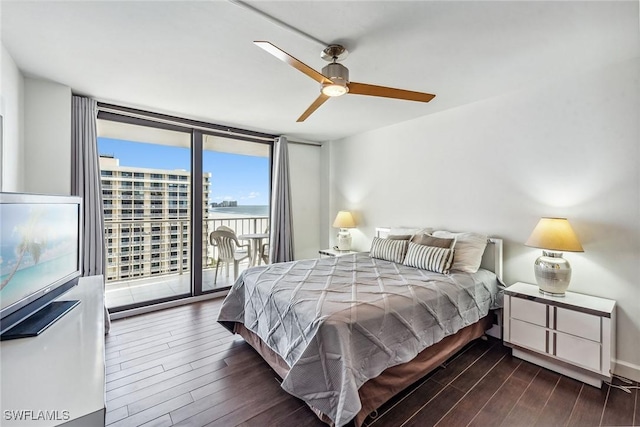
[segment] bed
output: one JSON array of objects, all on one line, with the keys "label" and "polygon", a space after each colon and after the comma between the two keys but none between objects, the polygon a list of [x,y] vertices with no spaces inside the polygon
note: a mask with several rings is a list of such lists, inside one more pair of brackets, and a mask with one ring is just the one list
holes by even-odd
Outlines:
[{"label": "bed", "polygon": [[[229,292],[221,308],[218,321],[233,332],[241,335],[270,365],[282,379],[282,388],[307,403],[322,420],[332,425],[343,426],[352,420],[359,427],[369,414],[393,396],[442,363],[469,342],[482,336],[487,330],[498,331],[492,312],[502,306],[501,266],[502,240],[487,238],[477,263],[482,266],[473,273],[453,269],[445,274],[405,264],[410,252],[406,251],[402,258],[405,262],[397,262],[392,251],[378,251],[375,245],[402,246],[385,238],[386,229],[378,229],[371,251],[332,258],[302,260],[252,268],[244,271]],[[415,248],[413,243],[406,243],[410,251]]]}]

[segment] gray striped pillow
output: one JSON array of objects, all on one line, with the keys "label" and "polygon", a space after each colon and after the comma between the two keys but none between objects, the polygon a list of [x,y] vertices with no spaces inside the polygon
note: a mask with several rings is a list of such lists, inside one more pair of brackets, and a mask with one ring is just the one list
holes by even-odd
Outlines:
[{"label": "gray striped pillow", "polygon": [[404,265],[418,268],[444,274],[448,274],[453,258],[454,249],[435,247],[417,244],[410,242],[406,256],[404,260]]},{"label": "gray striped pillow", "polygon": [[408,240],[393,240],[374,237],[372,243],[370,253],[371,257],[385,260],[398,263],[402,263],[404,259],[407,250]]}]

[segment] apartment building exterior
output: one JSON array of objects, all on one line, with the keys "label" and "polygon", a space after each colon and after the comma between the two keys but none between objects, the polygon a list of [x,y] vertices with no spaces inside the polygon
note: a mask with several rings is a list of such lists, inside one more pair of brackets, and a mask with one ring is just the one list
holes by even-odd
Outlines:
[{"label": "apartment building exterior", "polygon": [[[108,282],[155,275],[180,273],[190,269],[191,243],[191,173],[183,170],[168,170],[120,166],[117,158],[106,156],[100,156],[100,163],[105,225],[105,236],[107,256],[106,278]],[[209,194],[211,174],[206,172],[203,176],[203,218],[208,218]],[[206,258],[207,239],[206,232],[203,232],[203,258]]]}]

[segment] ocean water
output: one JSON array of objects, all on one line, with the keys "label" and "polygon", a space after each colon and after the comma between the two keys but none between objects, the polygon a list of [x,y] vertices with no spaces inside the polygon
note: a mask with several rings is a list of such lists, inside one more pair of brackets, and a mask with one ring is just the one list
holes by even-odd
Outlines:
[{"label": "ocean water", "polygon": [[234,207],[220,207],[210,208],[210,212],[215,214],[216,217],[229,216],[229,217],[241,215],[242,216],[261,217],[265,217],[269,216],[269,206],[265,205],[241,205]]}]

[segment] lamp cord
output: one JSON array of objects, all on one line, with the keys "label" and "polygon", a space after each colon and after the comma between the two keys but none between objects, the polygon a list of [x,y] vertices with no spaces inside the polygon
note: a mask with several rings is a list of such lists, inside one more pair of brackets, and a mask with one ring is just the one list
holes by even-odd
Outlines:
[{"label": "lamp cord", "polygon": [[613,374],[611,379],[617,379],[622,382],[625,383],[624,385],[620,384],[613,384],[613,381],[610,382],[606,381],[603,382],[611,387],[613,387],[622,390],[627,393],[632,394],[631,389],[640,389],[640,386],[636,385],[632,385],[633,381],[630,380],[624,377],[623,377]]}]

